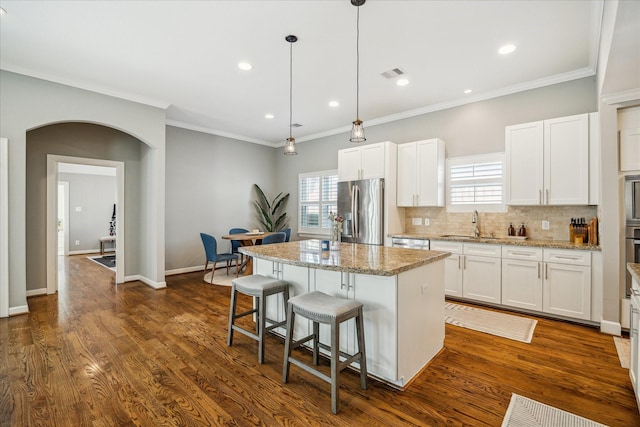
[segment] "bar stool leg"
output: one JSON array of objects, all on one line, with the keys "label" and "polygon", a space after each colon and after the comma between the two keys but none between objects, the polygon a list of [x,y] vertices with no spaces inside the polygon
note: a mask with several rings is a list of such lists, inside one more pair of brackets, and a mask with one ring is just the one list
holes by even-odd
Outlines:
[{"label": "bar stool leg", "polygon": [[363,310],[361,307],[358,311],[358,315],[356,318],[357,336],[358,346],[358,350],[360,354],[360,373],[361,389],[366,390],[367,388],[367,376],[366,353],[364,339],[363,314]]},{"label": "bar stool leg", "polygon": [[339,358],[340,328],[338,323],[334,321],[331,324],[331,398],[332,412],[336,415],[338,411],[339,395],[338,373]]},{"label": "bar stool leg", "polygon": [[232,285],[231,295],[230,310],[228,326],[228,334],[227,345],[230,346],[232,345],[233,337],[233,326],[235,322],[236,301],[237,293],[234,285]]},{"label": "bar stool leg", "polygon": [[287,304],[287,321],[286,326],[285,347],[283,369],[283,383],[287,383],[289,376],[289,369],[290,365],[289,358],[291,354],[291,345],[293,337],[294,320],[295,316],[293,312],[293,308],[291,304]]},{"label": "bar stool leg", "polygon": [[314,337],[313,342],[313,364],[318,366],[319,362],[319,323],[314,321],[313,324],[313,333]]},{"label": "bar stool leg", "polygon": [[258,313],[262,314],[258,317],[259,322],[258,341],[259,346],[258,353],[258,360],[261,365],[264,361],[265,337],[266,319],[266,296],[263,295],[262,297],[257,297]]}]

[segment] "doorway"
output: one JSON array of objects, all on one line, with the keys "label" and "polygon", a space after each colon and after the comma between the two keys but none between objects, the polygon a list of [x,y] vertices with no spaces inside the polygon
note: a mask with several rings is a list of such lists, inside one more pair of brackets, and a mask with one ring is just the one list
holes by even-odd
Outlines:
[{"label": "doorway", "polygon": [[[58,220],[59,216],[58,205],[60,199],[58,177],[61,165],[68,164],[79,166],[83,165],[114,168],[116,179],[116,217],[118,218],[115,245],[115,252],[117,260],[116,267],[116,284],[124,283],[125,259],[124,243],[125,239],[124,214],[125,210],[124,191],[124,162],[96,159],[72,157],[48,154],[47,159],[47,217],[46,233],[47,239],[46,243],[47,263],[47,294],[54,294],[58,288]],[[68,255],[68,237],[66,251]],[[70,191],[66,190],[67,198]],[[67,215],[70,210],[67,208]]]},{"label": "doorway", "polygon": [[69,253],[69,225],[69,181],[58,181],[57,212],[58,212],[57,219],[57,252],[58,256],[67,256]]}]

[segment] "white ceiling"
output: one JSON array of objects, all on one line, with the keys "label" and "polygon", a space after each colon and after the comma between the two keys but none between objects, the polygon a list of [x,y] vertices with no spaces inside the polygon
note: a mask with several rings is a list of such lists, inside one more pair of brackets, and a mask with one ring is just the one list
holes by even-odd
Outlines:
[{"label": "white ceiling", "polygon": [[[356,112],[356,8],[346,1],[16,1],[0,0],[7,14],[0,18],[0,68],[166,108],[167,123],[268,145],[282,145],[289,132],[289,45],[284,38],[291,33],[300,39],[293,46],[293,122],[304,125],[292,131],[298,142],[349,130]],[[391,1],[369,0],[360,9],[360,114],[365,126],[479,100],[595,74],[602,10],[602,1],[573,0],[565,1]],[[411,84],[401,87],[379,74],[396,67],[406,72]],[[504,57],[496,49],[508,42],[517,45],[517,51]],[[237,69],[239,61],[248,61],[255,67],[250,72]],[[338,109],[327,106],[330,99],[340,101]],[[266,112],[276,115],[274,119],[264,119]],[[470,87],[472,94],[462,93]]]}]

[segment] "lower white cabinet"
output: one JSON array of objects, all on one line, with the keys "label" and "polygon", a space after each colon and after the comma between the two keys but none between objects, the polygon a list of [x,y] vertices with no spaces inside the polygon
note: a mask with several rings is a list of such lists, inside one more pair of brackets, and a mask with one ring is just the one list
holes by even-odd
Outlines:
[{"label": "lower white cabinet", "polygon": [[445,295],[456,297],[463,297],[463,276],[462,263],[463,259],[462,250],[463,252],[462,243],[446,241],[438,241],[430,240],[430,250],[450,252],[450,256],[444,259],[445,269],[445,278],[444,283],[445,291]]},{"label": "lower white cabinet", "polygon": [[577,251],[545,248],[543,252],[544,262],[543,299],[543,312],[586,320],[590,320],[591,316],[591,254],[587,251]]},{"label": "lower white cabinet", "polygon": [[542,263],[542,248],[531,248],[515,246],[502,246],[502,304],[508,306],[538,311],[542,311],[543,290]]},{"label": "lower white cabinet", "polygon": [[[640,341],[639,337],[640,331],[640,296],[634,295],[631,296],[630,311],[630,324],[629,328],[630,342],[630,358],[629,375],[635,394],[637,403],[640,408]],[[633,287],[639,290],[640,286],[634,278]]]},{"label": "lower white cabinet", "polygon": [[463,250],[464,257],[462,262],[463,270],[463,297],[474,300],[498,304],[501,304],[501,249],[500,245],[464,243]]}]

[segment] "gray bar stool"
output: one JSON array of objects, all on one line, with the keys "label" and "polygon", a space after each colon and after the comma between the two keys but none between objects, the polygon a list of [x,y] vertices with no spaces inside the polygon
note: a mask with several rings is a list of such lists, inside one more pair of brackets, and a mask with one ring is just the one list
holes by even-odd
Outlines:
[{"label": "gray bar stool", "polygon": [[[231,347],[233,340],[233,331],[236,330],[258,341],[258,360],[261,365],[264,360],[265,334],[275,328],[286,325],[286,318],[282,321],[277,321],[267,318],[266,313],[266,297],[275,294],[282,293],[284,305],[289,300],[289,285],[286,281],[266,277],[266,276],[255,274],[253,275],[245,276],[232,280],[232,285],[227,344]],[[256,298],[254,309],[242,313],[236,314],[237,292]],[[235,319],[256,313],[256,334],[235,325]],[[267,321],[270,325],[266,326]]]},{"label": "gray bar stool", "polygon": [[[367,372],[363,322],[363,305],[356,301],[333,297],[318,291],[315,291],[290,298],[288,302],[283,375],[283,382],[287,384],[289,373],[289,363],[292,363],[328,382],[331,383],[332,411],[335,415],[338,411],[339,395],[339,385],[338,374],[356,360],[360,363],[360,381],[362,390],[367,388]],[[313,339],[313,365],[318,365],[319,347],[331,351],[331,377],[292,357],[290,351]],[[358,353],[351,355],[339,351],[340,335],[340,323],[355,317],[358,348]],[[308,336],[297,341],[293,339],[295,315],[299,315],[313,321],[313,333]],[[331,329],[331,342],[329,346],[319,342],[319,323],[330,325]],[[340,361],[339,356],[343,356],[346,360]]]}]

